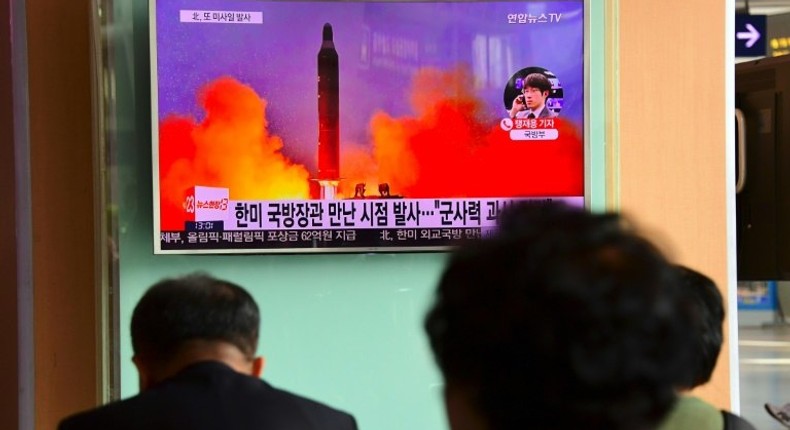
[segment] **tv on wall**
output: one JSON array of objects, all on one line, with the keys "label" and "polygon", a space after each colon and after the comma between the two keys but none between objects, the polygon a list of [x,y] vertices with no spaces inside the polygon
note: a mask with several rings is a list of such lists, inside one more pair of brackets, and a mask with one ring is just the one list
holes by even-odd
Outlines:
[{"label": "tv on wall", "polygon": [[497,214],[512,201],[559,199],[578,206],[585,204],[585,1],[462,1],[458,2],[151,0],[152,95],[155,253],[387,252],[446,249],[462,241],[483,237],[495,227]]}]

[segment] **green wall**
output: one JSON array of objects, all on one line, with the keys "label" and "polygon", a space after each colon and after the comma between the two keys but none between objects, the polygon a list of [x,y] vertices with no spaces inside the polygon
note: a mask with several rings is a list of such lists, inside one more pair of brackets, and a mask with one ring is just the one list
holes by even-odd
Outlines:
[{"label": "green wall", "polygon": [[[162,278],[203,270],[245,286],[259,303],[263,317],[259,352],[268,359],[263,377],[273,384],[352,412],[363,429],[392,430],[415,429],[426,430],[446,428],[441,399],[441,378],[433,363],[421,325],[445,256],[439,253],[403,254],[180,256],[152,254],[152,215],[147,2],[115,1],[112,59],[115,63],[116,125],[117,142],[110,143],[113,171],[117,178],[119,270],[121,397],[137,393],[137,376],[131,361],[129,326],[132,309],[147,287]],[[591,114],[589,165],[591,205],[596,210],[604,207],[603,92],[603,2],[591,4],[592,37],[590,54]]]}]

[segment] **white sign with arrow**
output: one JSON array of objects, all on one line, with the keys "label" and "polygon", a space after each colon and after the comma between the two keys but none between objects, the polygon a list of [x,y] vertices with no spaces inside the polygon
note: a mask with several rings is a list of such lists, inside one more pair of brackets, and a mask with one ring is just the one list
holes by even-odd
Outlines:
[{"label": "white sign with arrow", "polygon": [[749,48],[753,47],[757,41],[761,38],[760,32],[750,23],[746,23],[745,27],[748,31],[736,33],[736,38],[740,40],[745,40],[745,47]]},{"label": "white sign with arrow", "polygon": [[767,18],[765,15],[754,15],[736,14],[735,19],[735,51],[736,57],[758,57],[766,54]]}]

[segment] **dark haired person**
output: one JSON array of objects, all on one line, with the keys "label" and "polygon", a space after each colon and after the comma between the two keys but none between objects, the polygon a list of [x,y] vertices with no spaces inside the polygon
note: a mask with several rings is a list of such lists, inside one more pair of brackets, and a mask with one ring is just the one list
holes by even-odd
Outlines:
[{"label": "dark haired person", "polygon": [[688,314],[681,311],[675,269],[653,245],[629,228],[617,214],[591,214],[576,208],[554,204],[526,204],[513,206],[502,214],[496,236],[460,247],[451,257],[440,280],[435,301],[424,322],[434,354],[445,380],[445,403],[452,430],[572,429],[599,430],[651,430],[659,425],[676,400],[675,382],[681,377],[692,339],[688,332]]},{"label": "dark haired person", "polygon": [[520,118],[552,118],[557,115],[548,108],[545,104],[552,87],[551,83],[547,77],[541,73],[531,73],[525,77],[523,83],[522,94],[514,99],[510,112],[511,119]]},{"label": "dark haired person", "polygon": [[104,429],[189,430],[281,429],[296,430],[356,430],[356,424],[352,416],[321,404],[275,388],[259,379],[263,365],[263,358],[255,356],[259,331],[259,310],[252,297],[240,286],[205,275],[198,274],[175,279],[163,280],[150,288],[135,307],[132,318],[131,331],[134,354],[133,361],[138,369],[141,393],[133,397],[67,418],[59,426],[60,430]]},{"label": "dark haired person", "polygon": [[[725,315],[724,302],[717,286],[710,278],[692,269],[682,266],[677,266],[682,303],[690,313],[692,318],[692,332],[696,336],[688,372],[679,379],[678,386],[679,391],[687,391],[706,383],[710,380],[720,353],[723,340],[722,332]],[[702,400],[689,394],[681,396],[679,400],[660,428],[662,430],[686,429],[705,430],[754,430],[753,426],[743,419],[726,411],[722,411]]]}]

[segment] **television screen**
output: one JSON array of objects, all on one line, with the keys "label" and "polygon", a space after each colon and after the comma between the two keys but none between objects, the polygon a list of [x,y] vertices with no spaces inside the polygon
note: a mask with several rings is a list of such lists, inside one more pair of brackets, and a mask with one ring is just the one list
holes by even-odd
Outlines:
[{"label": "television screen", "polygon": [[465,1],[461,2],[156,0],[151,2],[152,82],[155,252],[169,253],[409,251],[445,249],[462,241],[484,237],[495,227],[497,213],[513,201],[553,199],[583,206],[585,183],[585,1]]}]

